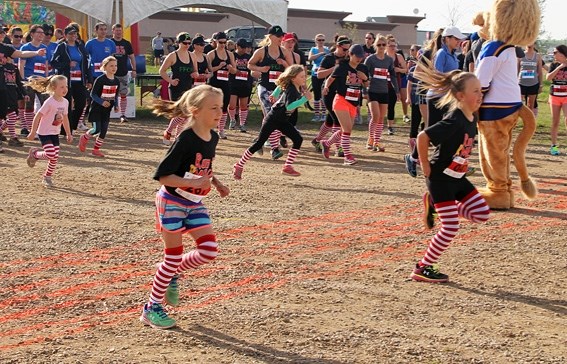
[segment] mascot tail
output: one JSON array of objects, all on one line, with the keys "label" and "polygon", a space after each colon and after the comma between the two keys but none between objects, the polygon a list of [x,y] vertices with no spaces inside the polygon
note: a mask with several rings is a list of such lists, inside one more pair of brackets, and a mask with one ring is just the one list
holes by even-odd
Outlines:
[{"label": "mascot tail", "polygon": [[523,127],[514,144],[513,151],[513,156],[514,164],[521,180],[521,190],[525,197],[529,199],[534,199],[537,195],[538,191],[534,182],[530,177],[528,173],[525,157],[525,152],[530,141],[536,129],[536,122],[534,114],[527,106],[523,105],[519,112],[519,116],[523,122]]}]

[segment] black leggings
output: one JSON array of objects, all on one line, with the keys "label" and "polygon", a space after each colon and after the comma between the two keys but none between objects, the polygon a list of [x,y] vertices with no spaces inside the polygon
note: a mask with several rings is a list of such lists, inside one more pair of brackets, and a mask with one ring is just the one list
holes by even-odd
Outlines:
[{"label": "black leggings", "polygon": [[86,105],[87,99],[87,90],[85,86],[82,82],[71,82],[70,84],[69,91],[66,96],[66,97],[69,102],[69,109],[68,113],[69,117],[70,127],[71,130],[76,130],[78,125],[79,120]]},{"label": "black leggings", "polygon": [[328,94],[323,97],[323,99],[327,112],[325,123],[327,127],[331,127],[336,126],[340,127],[340,124],[336,115],[334,111],[333,110],[333,102],[335,95],[335,93],[331,94]]},{"label": "black leggings", "polygon": [[326,79],[318,79],[316,75],[311,77],[312,83],[313,95],[313,99],[316,101],[320,100],[322,96],[322,87],[325,80]]},{"label": "black leggings", "polygon": [[103,111],[91,111],[89,115],[89,121],[93,124],[94,132],[88,132],[92,135],[97,135],[102,139],[104,139],[108,130],[110,119],[110,107],[107,112],[106,110]]},{"label": "black leggings", "polygon": [[419,130],[419,126],[421,122],[422,118],[421,112],[420,111],[419,104],[411,104],[411,120],[409,137],[412,138],[416,138],[418,134]]},{"label": "black leggings", "polygon": [[397,100],[397,95],[395,90],[391,87],[389,87],[388,90],[388,103],[387,120],[394,120],[395,116],[395,107]]},{"label": "black leggings", "polygon": [[266,118],[266,122],[261,127],[257,141],[248,149],[252,154],[256,152],[261,149],[264,143],[268,140],[270,135],[274,130],[278,130],[291,139],[293,143],[292,149],[300,149],[303,141],[301,134],[297,130],[290,122],[287,118],[282,119],[277,117],[272,117],[270,114],[270,117]]},{"label": "black leggings", "polygon": [[439,108],[435,105],[439,100],[439,98],[428,98],[427,100],[428,112],[429,116],[428,121],[428,126],[431,126],[438,122],[442,120],[445,113],[448,111],[448,107]]}]

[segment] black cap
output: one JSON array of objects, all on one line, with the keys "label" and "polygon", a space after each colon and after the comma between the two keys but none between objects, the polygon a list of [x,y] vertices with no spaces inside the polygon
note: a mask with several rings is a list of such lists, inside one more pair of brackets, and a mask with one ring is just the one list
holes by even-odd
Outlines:
[{"label": "black cap", "polygon": [[353,55],[359,58],[363,58],[365,57],[365,53],[363,47],[359,44],[355,44],[350,47],[349,52]]},{"label": "black cap", "polygon": [[245,39],[243,38],[239,38],[236,43],[236,45],[242,48],[247,48],[251,47],[251,43]]},{"label": "black cap", "polygon": [[46,24],[42,24],[41,29],[42,27],[43,31],[47,33],[48,32],[52,34],[54,33],[54,26],[52,25]]},{"label": "black cap", "polygon": [[272,25],[268,30],[268,34],[277,36],[278,37],[283,37],[283,36],[285,33],[281,27],[282,26],[276,25]]},{"label": "black cap", "polygon": [[227,37],[226,33],[222,32],[218,32],[214,34],[214,39],[216,40],[223,39],[227,39]]},{"label": "black cap", "polygon": [[183,32],[184,33],[179,33],[177,36],[177,42],[181,43],[182,42],[190,41],[191,39],[191,38],[189,33]]},{"label": "black cap", "polygon": [[73,32],[77,32],[77,30],[74,26],[71,25],[67,26],[64,30],[64,34],[66,35]]},{"label": "black cap", "polygon": [[200,44],[201,45],[205,45],[206,43],[205,39],[201,36],[196,36],[198,37],[193,38],[192,43],[192,45]]}]

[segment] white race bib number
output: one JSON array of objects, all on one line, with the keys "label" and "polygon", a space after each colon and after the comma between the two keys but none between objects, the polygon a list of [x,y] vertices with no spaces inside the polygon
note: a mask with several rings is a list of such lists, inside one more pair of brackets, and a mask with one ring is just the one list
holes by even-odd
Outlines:
[{"label": "white race bib number", "polygon": [[345,99],[349,101],[359,101],[361,93],[361,90],[359,89],[351,88],[347,88]]},{"label": "white race bib number", "polygon": [[76,71],[71,71],[70,74],[71,81],[82,81],[82,72],[79,70],[74,70]]},{"label": "white race bib number", "polygon": [[217,80],[222,81],[229,81],[229,72],[226,70],[218,70],[217,73]]},{"label": "white race bib number", "polygon": [[456,178],[460,178],[464,176],[468,170],[468,161],[464,158],[456,156],[453,159],[452,163],[445,169],[443,173],[452,177]]},{"label": "white race bib number", "polygon": [[237,71],[236,76],[235,74],[235,78],[236,80],[247,81],[248,79],[248,71]]},{"label": "white race bib number", "polygon": [[387,69],[377,68],[375,68],[373,74],[373,78],[377,79],[388,80],[389,73]]},{"label": "white race bib number", "polygon": [[269,71],[269,82],[271,83],[275,83],[277,79],[278,79],[282,72],[276,71]]}]

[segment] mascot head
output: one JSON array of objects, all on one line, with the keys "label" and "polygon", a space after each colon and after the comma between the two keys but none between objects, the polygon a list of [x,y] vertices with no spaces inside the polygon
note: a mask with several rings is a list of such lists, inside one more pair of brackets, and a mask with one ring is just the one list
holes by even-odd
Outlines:
[{"label": "mascot head", "polygon": [[495,0],[490,13],[490,22],[489,26],[491,39],[496,40],[515,45],[524,46],[534,43],[539,35],[539,31],[541,14],[539,5],[537,0]]},{"label": "mascot head", "polygon": [[472,24],[479,27],[480,27],[478,31],[479,36],[483,39],[487,40],[490,38],[489,31],[489,12],[479,12],[473,17]]}]

